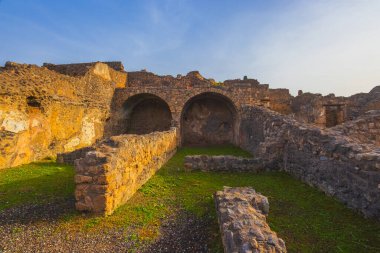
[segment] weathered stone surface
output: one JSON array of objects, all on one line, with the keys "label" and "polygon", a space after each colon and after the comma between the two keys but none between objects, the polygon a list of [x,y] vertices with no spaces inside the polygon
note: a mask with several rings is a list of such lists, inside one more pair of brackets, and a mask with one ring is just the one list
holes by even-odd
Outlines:
[{"label": "weathered stone surface", "polygon": [[356,142],[351,138],[331,129],[321,129],[315,126],[301,123],[291,118],[260,107],[245,108],[243,120],[241,127],[243,135],[241,146],[253,153],[255,157],[259,157],[270,168],[284,170],[312,186],[316,187],[328,194],[335,197],[350,207],[359,210],[365,215],[380,218],[380,190],[378,186],[380,182],[380,172],[378,165],[380,158],[380,149],[374,145]]},{"label": "weathered stone surface", "polygon": [[146,135],[126,135],[114,136],[94,145],[91,150],[87,152],[83,158],[75,160],[75,166],[76,174],[75,178],[76,186],[75,194],[76,200],[76,208],[80,211],[87,211],[102,214],[110,214],[119,206],[124,203],[173,155],[176,150],[177,144],[177,130],[174,128],[168,131],[151,133]]},{"label": "weathered stone surface", "polygon": [[266,216],[269,212],[269,204],[268,199],[251,188],[247,187],[236,188],[224,187],[223,191],[216,192],[214,196],[224,248],[224,252],[229,253],[242,253],[253,252],[257,253],[266,252],[277,252],[275,253],[287,252],[285,242],[272,231],[266,221]]},{"label": "weathered stone surface", "polygon": [[356,142],[373,144],[380,147],[380,110],[371,110],[353,120],[332,128],[332,130],[339,132],[343,135],[347,136],[351,138]]},{"label": "weathered stone surface", "polygon": [[218,172],[258,172],[264,170],[265,166],[261,160],[259,159],[230,156],[226,155],[227,156],[217,156],[197,155],[192,156],[186,156],[184,162],[185,168],[189,170],[213,171]]},{"label": "weathered stone surface", "polygon": [[[96,63],[87,67],[85,72],[80,76],[75,77],[61,74],[43,67],[23,64],[7,63],[5,67],[0,69],[0,168],[10,167],[42,159],[46,157],[55,157],[57,153],[68,152],[90,145],[103,136],[104,124],[109,115],[109,107],[116,84],[126,80],[126,73],[116,71],[101,63]],[[125,83],[121,87],[125,87]]]}]

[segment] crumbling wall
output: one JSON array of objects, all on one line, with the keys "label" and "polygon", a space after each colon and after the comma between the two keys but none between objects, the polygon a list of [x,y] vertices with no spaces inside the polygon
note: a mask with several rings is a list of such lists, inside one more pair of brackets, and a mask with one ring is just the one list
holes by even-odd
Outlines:
[{"label": "crumbling wall", "polygon": [[[380,110],[380,86],[376,86],[368,93],[361,93],[353,95],[349,97],[336,97],[333,93],[323,97],[321,94],[305,93],[299,91],[299,95],[291,99],[290,103],[291,113],[296,120],[305,123],[312,123],[320,127],[332,127],[347,121],[353,120],[371,110]],[[279,110],[274,110],[279,112],[284,113]]]},{"label": "crumbling wall", "polygon": [[249,158],[230,156],[217,156],[197,155],[192,156],[186,156],[184,161],[184,165],[187,170],[199,170],[203,171],[224,172],[258,172],[264,170],[265,166],[261,160],[257,158]]},{"label": "crumbling wall", "polygon": [[380,151],[375,145],[358,143],[336,131],[328,129],[321,129],[315,126],[301,123],[291,118],[263,108],[253,107],[244,109],[249,121],[243,124],[242,131],[249,131],[244,135],[250,137],[242,141],[242,147],[250,151],[257,157],[263,159],[266,165],[286,171],[305,182],[320,189],[327,194],[335,197],[350,207],[359,210],[365,215],[380,218]]},{"label": "crumbling wall", "polygon": [[220,229],[225,253],[249,252],[266,253],[272,252],[277,253],[283,253],[287,252],[285,242],[272,231],[266,221],[266,216],[269,212],[269,203],[267,198],[249,187],[234,188],[224,187],[223,191],[216,192],[214,196]]},{"label": "crumbling wall", "polygon": [[98,63],[93,66],[82,77],[74,77],[60,74],[43,67],[23,64],[7,63],[4,68],[0,68],[0,168],[16,166],[49,157],[54,157],[58,153],[67,152],[90,145],[103,136],[104,124],[109,115],[109,109],[115,87],[119,79],[113,80],[112,76],[123,76],[121,72],[117,73],[104,64]]},{"label": "crumbling wall", "polygon": [[373,144],[379,147],[380,145],[380,110],[367,111],[364,115],[357,117],[354,121],[349,121],[341,125],[335,127],[331,129],[351,138],[352,139],[357,142]]},{"label": "crumbling wall", "polygon": [[380,86],[376,86],[368,93],[361,93],[353,95],[348,98],[347,107],[347,116],[349,120],[355,119],[356,118],[364,114],[368,111],[373,110],[380,110]]},{"label": "crumbling wall", "polygon": [[99,143],[92,147],[96,150],[87,152],[83,158],[76,160],[75,165],[75,169],[76,173],[75,177],[76,187],[75,193],[77,210],[82,211],[86,211],[103,214],[110,214],[119,206],[124,203],[175,153],[177,145],[177,130],[173,127],[171,130],[163,132],[156,132],[145,135],[126,135],[114,136]]}]

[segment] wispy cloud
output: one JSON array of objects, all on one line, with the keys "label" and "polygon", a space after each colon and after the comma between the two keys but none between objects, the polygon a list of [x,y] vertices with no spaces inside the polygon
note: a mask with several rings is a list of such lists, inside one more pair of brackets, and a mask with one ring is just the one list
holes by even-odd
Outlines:
[{"label": "wispy cloud", "polygon": [[320,0],[291,0],[287,1],[275,0],[244,0],[237,2],[230,1],[174,0],[109,1],[93,0],[75,1],[71,0],[55,2],[40,0],[23,2],[23,1],[1,1],[0,16],[0,32],[3,36],[0,45],[0,61],[13,60],[24,62],[41,63],[45,61],[60,62],[68,62],[102,60],[123,60],[128,70],[147,68],[160,74],[169,74],[184,73],[196,69],[206,76],[221,80],[247,75],[278,88],[290,88],[294,94],[298,89],[326,94],[333,92],[339,95],[349,95],[360,91],[367,92],[375,85],[380,85],[380,46],[380,0],[338,0],[334,1]]}]

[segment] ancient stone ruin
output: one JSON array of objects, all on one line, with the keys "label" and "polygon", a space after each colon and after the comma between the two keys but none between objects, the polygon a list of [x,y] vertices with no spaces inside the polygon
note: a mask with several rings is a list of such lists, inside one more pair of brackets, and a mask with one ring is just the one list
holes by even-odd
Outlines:
[{"label": "ancient stone ruin", "polygon": [[224,248],[225,252],[268,252],[283,253],[287,252],[285,242],[272,231],[266,221],[266,216],[269,212],[269,203],[266,197],[258,193],[253,189],[248,187],[236,188],[224,187],[223,191],[216,192],[214,197],[221,231]]},{"label": "ancient stone ruin", "polygon": [[[159,76],[146,71],[126,71],[120,62],[100,62],[62,65],[46,64],[39,66],[7,62],[0,70],[0,168],[12,167],[50,157],[57,157],[58,161],[76,165],[76,206],[78,210],[106,214],[110,214],[120,205],[126,202],[140,186],[146,182],[174,153],[179,145],[204,145],[233,144],[253,154],[253,159],[230,157],[186,157],[185,164],[187,168],[208,171],[243,171],[282,170],[335,198],[366,216],[380,219],[380,85],[367,92],[347,97],[325,96],[300,91],[297,97],[292,96],[287,89],[271,89],[268,84],[261,84],[257,80],[246,78],[216,82],[193,71],[184,76]],[[272,235],[276,252],[285,252],[283,242]],[[264,210],[255,210],[255,215],[265,222]],[[265,246],[250,243],[255,247],[273,247],[268,238]],[[217,206],[222,207],[221,193],[217,193]],[[225,189],[223,194],[245,194]],[[244,189],[250,197],[255,192]],[[223,214],[219,219],[224,222]],[[238,247],[246,247],[244,243]]]}]

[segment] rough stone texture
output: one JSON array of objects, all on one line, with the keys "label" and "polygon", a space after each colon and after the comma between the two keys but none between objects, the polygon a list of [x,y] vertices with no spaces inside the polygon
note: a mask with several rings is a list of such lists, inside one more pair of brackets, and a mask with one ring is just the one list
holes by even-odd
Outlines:
[{"label": "rough stone texture", "polygon": [[186,156],[184,162],[185,168],[189,170],[213,171],[218,172],[258,172],[264,170],[265,167],[261,159],[251,158],[247,158],[231,156],[228,155],[224,156],[221,155],[219,156],[195,155],[193,156]]},{"label": "rough stone texture", "polygon": [[255,253],[266,252],[270,253],[274,252],[278,253],[283,252],[287,252],[285,242],[272,231],[266,221],[266,216],[269,212],[269,204],[268,199],[251,188],[247,187],[237,188],[224,187],[223,191],[216,192],[214,197],[215,201],[224,248],[224,252],[229,253],[245,253],[250,252]]},{"label": "rough stone texture", "polygon": [[216,97],[202,97],[196,97],[188,106],[184,111],[181,123],[183,140],[182,141],[183,145],[196,145],[223,144],[234,143],[235,125],[237,114],[236,109],[232,106],[228,106],[230,102],[221,100]]},{"label": "rough stone texture", "polygon": [[59,163],[62,163],[70,165],[74,165],[75,164],[75,160],[85,157],[86,153],[90,151],[94,151],[95,150],[94,148],[90,146],[91,147],[86,147],[75,150],[71,152],[57,154],[57,159],[55,160]]},{"label": "rough stone texture", "polygon": [[[97,64],[99,62],[92,62],[88,63],[84,63],[64,64],[60,64],[44,63],[43,66],[49,69],[66,75],[77,76],[85,75],[88,71],[91,68]],[[124,71],[124,67],[122,63],[117,61],[113,62],[101,62],[109,67],[117,71]]]},{"label": "rough stone texture", "polygon": [[96,150],[87,152],[84,158],[79,159],[75,161],[75,167],[76,173],[75,178],[76,188],[75,193],[77,210],[82,211],[86,211],[103,214],[110,214],[119,206],[124,203],[173,155],[176,150],[177,144],[177,130],[175,128],[164,132],[156,132],[145,135],[126,135],[114,136],[99,143],[92,147]]},{"label": "rough stone texture", "polygon": [[184,76],[159,76],[145,71],[125,72],[121,62],[66,64],[61,65],[47,64],[42,67],[8,62],[5,67],[0,69],[0,167],[10,167],[81,148],[92,144],[95,140],[116,135],[128,133],[144,134],[154,131],[167,130],[171,127],[177,127],[181,135],[182,144],[202,145],[232,143],[238,145],[246,141],[248,131],[241,131],[242,122],[246,123],[244,108],[248,106],[257,106],[266,107],[284,114],[290,114],[299,121],[313,123],[323,127],[338,124],[361,115],[369,109],[380,109],[380,94],[379,87],[375,87],[370,93],[357,94],[348,98],[305,93],[293,98],[287,89],[270,89],[268,84],[260,84],[257,80],[248,78],[223,81],[219,83],[203,77],[196,70]]},{"label": "rough stone texture", "polygon": [[82,76],[74,77],[57,73],[46,68],[33,65],[19,64],[8,62],[0,71],[0,168],[10,167],[42,159],[49,156],[53,157],[58,153],[67,152],[93,144],[95,140],[103,137],[104,124],[109,115],[109,109],[115,87],[121,86],[120,79],[126,78],[126,73],[118,72],[101,63],[96,63],[87,69],[86,73]]},{"label": "rough stone texture", "polygon": [[[128,72],[128,81],[126,87],[121,89],[116,89],[111,109],[112,113],[105,130],[106,136],[111,136],[117,134],[122,134],[126,132],[125,124],[130,120],[130,110],[133,110],[135,104],[148,94],[156,96],[166,102],[170,110],[172,118],[172,126],[179,127],[184,138],[190,135],[189,140],[196,134],[198,142],[215,143],[227,142],[238,143],[238,131],[240,119],[240,113],[242,106],[253,105],[266,106],[270,107],[272,102],[269,98],[273,96],[278,98],[280,93],[284,97],[281,101],[285,106],[278,106],[275,108],[289,107],[291,97],[288,90],[283,89],[279,92],[274,89],[269,89],[268,84],[260,84],[256,79],[234,80],[228,80],[222,83],[217,83],[211,79],[207,79],[203,77],[196,71],[188,73],[186,76],[178,76],[177,78],[170,76],[159,76],[149,72],[143,71],[136,72]],[[220,134],[215,134],[211,140],[206,140],[211,130],[216,130]],[[188,126],[185,131],[182,131],[182,123],[186,115],[188,116],[185,125]],[[212,106],[202,101],[211,101],[210,100],[214,101]],[[200,122],[202,127],[198,130],[195,126]],[[197,111],[197,115],[194,115],[193,111]],[[287,108],[280,111],[289,111]],[[224,137],[225,134],[229,138]]]},{"label": "rough stone texture", "polygon": [[322,127],[330,127],[341,124],[346,121],[353,120],[371,110],[380,110],[380,86],[376,86],[368,93],[361,93],[353,95],[349,97],[336,97],[333,93],[323,97],[321,94],[304,93],[301,91],[298,96],[290,99],[291,115],[300,122],[307,123],[312,123]]},{"label": "rough stone texture", "polygon": [[364,143],[368,143],[373,144],[380,147],[380,110],[373,110],[369,111],[363,115],[358,117],[353,121],[349,121],[341,125],[332,128],[332,130],[342,133],[344,135],[349,137],[358,142]]},{"label": "rough stone texture", "polygon": [[343,135],[339,132],[329,129],[321,129],[315,126],[301,123],[291,118],[260,107],[245,108],[245,119],[241,126],[242,136],[241,146],[263,160],[267,166],[284,170],[307,183],[318,188],[328,194],[335,197],[350,207],[360,210],[365,215],[380,218],[380,149],[372,144],[365,144],[356,142],[351,138]]}]

